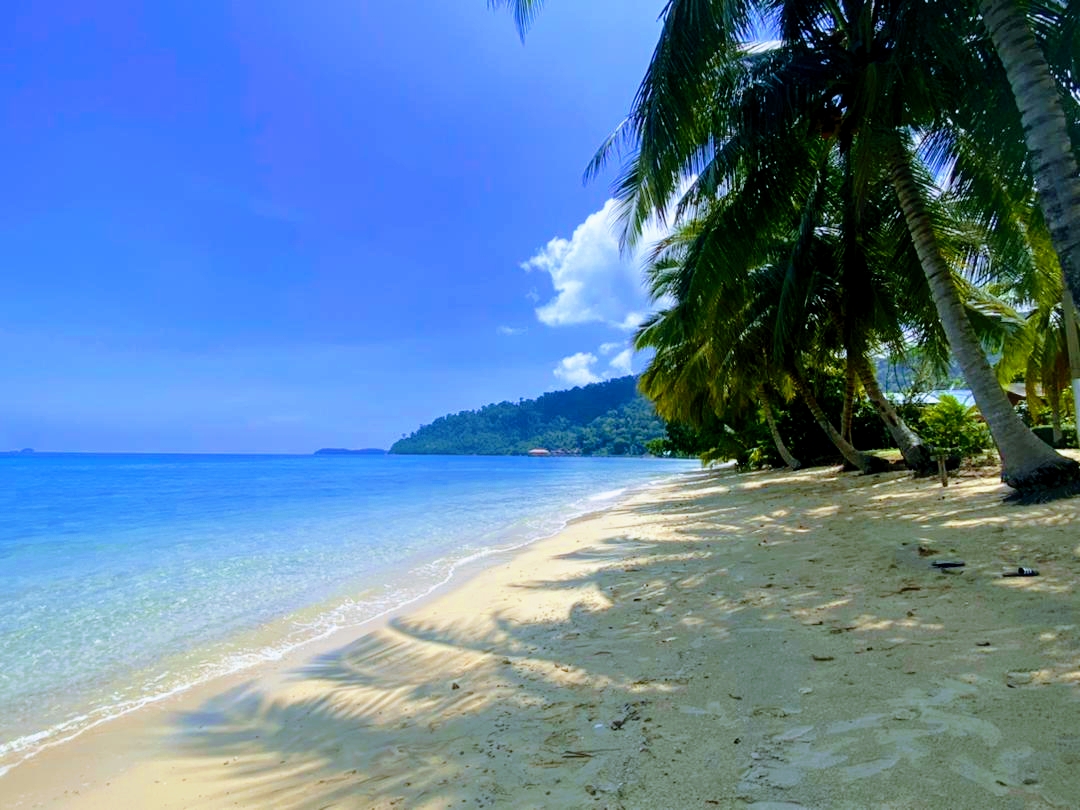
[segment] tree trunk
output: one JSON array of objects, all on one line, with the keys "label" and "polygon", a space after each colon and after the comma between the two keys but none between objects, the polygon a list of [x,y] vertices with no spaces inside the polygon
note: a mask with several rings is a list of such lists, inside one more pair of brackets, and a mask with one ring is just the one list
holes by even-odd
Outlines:
[{"label": "tree trunk", "polygon": [[1074,422],[1080,427],[1080,339],[1078,339],[1076,310],[1075,301],[1067,286],[1063,295],[1063,320],[1066,336],[1066,342],[1070,384],[1073,404]]},{"label": "tree trunk", "polygon": [[775,445],[778,452],[788,467],[792,470],[798,470],[801,466],[800,462],[791,454],[783,441],[778,429],[768,395],[762,387],[759,394],[765,416]]},{"label": "tree trunk", "polygon": [[1046,393],[1050,404],[1053,441],[1056,446],[1060,446],[1063,438],[1063,434],[1061,426],[1061,409],[1060,405],[1061,397],[1061,392],[1056,390],[1052,392],[1048,390],[1044,387],[1044,393]]},{"label": "tree trunk", "polygon": [[962,369],[981,413],[989,427],[1002,461],[1002,481],[1022,494],[1080,483],[1080,464],[1062,456],[1036,437],[1023,423],[1011,405],[998,382],[966,314],[951,272],[940,251],[930,218],[905,147],[898,141],[889,156],[893,184],[950,346]]},{"label": "tree trunk", "polygon": [[1031,170],[1035,178],[1040,203],[1069,289],[1074,300],[1080,300],[1080,170],[1072,150],[1065,117],[1056,86],[1044,57],[1028,25],[1025,14],[1015,0],[978,0],[982,19],[1004,68],[1022,118]]},{"label": "tree trunk", "polygon": [[933,474],[937,469],[934,451],[910,428],[898,413],[892,403],[880,389],[873,366],[866,357],[857,355],[849,362],[853,362],[867,394],[900,450],[908,467],[919,474]]},{"label": "tree trunk", "polygon": [[797,391],[809,409],[819,425],[846,460],[864,474],[880,471],[888,466],[883,460],[870,454],[861,452],[844,439],[832,424],[826,415],[804,379],[800,371],[792,371],[790,375]]},{"label": "tree trunk", "polygon": [[845,365],[845,392],[841,423],[841,435],[848,442],[852,442],[852,426],[854,414],[854,405],[856,390],[856,369],[849,355]]}]

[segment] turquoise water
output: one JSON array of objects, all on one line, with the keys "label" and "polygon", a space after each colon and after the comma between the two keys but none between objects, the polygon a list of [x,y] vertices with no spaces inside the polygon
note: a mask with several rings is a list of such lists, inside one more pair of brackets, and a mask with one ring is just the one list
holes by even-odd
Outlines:
[{"label": "turquoise water", "polygon": [[526,458],[517,457],[33,455],[0,458],[0,773],[44,745],[54,744],[90,726],[197,683],[266,660],[341,627],[354,626],[419,597],[446,581],[463,561],[521,545],[558,530],[570,518],[611,504],[627,490],[697,467],[696,463],[640,459]]}]

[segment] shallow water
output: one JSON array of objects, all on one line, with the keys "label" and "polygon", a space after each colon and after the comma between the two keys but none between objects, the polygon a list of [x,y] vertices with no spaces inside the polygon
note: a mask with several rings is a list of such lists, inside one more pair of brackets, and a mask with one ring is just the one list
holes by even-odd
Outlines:
[{"label": "shallow water", "polygon": [[44,744],[52,744],[91,725],[207,679],[265,660],[340,628],[361,623],[427,593],[447,580],[460,563],[548,535],[579,514],[606,507],[630,489],[697,467],[697,463],[645,459],[525,458],[517,457],[36,455],[0,458],[0,773]]}]

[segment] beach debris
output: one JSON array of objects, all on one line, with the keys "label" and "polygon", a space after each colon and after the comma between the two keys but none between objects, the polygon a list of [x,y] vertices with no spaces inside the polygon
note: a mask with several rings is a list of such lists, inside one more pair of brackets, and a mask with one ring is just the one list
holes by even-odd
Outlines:
[{"label": "beach debris", "polygon": [[456,682],[452,682],[451,686],[451,690],[456,690],[460,689],[460,685]]},{"label": "beach debris", "polygon": [[931,562],[931,566],[938,569],[952,569],[964,567],[967,564],[963,561],[955,561],[940,560]]},{"label": "beach debris", "polygon": [[1006,572],[1001,575],[1004,577],[1035,577],[1040,575],[1039,571],[1036,569],[1025,567],[1019,567],[1014,571]]},{"label": "beach debris", "polygon": [[921,557],[932,556],[940,553],[938,550],[928,546],[920,545],[917,550],[918,555]]},{"label": "beach debris", "polygon": [[1006,673],[1006,685],[1010,688],[1016,688],[1020,686],[1031,684],[1034,680],[1034,675],[1030,672],[1019,672],[1015,671]]},{"label": "beach debris", "polygon": [[597,785],[587,784],[583,788],[589,795],[594,796],[600,793],[612,793],[618,791],[618,786],[612,783],[601,783]]},{"label": "beach debris", "polygon": [[752,709],[751,716],[766,716],[776,718],[784,718],[789,716],[801,714],[801,709],[790,708],[775,706],[759,706]]},{"label": "beach debris", "polygon": [[637,708],[642,703],[628,703],[623,705],[622,716],[615,719],[609,723],[609,727],[613,730],[620,730],[629,721],[640,719],[640,713]]},{"label": "beach debris", "polygon": [[824,662],[836,660],[834,656],[821,654],[812,654],[811,656],[812,660],[820,662]]}]

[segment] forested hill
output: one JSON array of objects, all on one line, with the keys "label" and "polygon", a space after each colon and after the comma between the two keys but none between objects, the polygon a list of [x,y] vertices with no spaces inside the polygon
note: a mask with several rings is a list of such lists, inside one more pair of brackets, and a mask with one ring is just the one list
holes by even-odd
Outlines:
[{"label": "forested hill", "polygon": [[465,454],[496,455],[527,454],[531,449],[541,448],[557,453],[580,455],[643,455],[646,442],[663,436],[665,427],[648,400],[637,391],[635,376],[626,377],[547,394],[536,399],[487,405],[481,409],[444,416],[395,443],[389,452],[397,454]]}]

